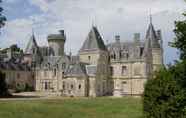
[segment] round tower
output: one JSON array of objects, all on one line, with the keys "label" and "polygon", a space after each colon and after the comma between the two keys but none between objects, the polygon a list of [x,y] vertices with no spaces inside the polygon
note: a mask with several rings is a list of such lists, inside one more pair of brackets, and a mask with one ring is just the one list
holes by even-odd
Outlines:
[{"label": "round tower", "polygon": [[54,56],[63,56],[64,54],[64,46],[66,38],[64,31],[65,30],[60,30],[59,32],[61,33],[57,34],[53,34],[49,35],[47,39],[48,39],[48,41],[50,49],[50,53]]}]

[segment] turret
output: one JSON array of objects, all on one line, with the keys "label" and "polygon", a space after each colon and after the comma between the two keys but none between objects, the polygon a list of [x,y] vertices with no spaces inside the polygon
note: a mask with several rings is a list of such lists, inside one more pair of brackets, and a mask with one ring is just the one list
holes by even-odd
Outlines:
[{"label": "turret", "polygon": [[52,56],[63,56],[64,54],[64,45],[66,40],[66,36],[65,35],[64,30],[60,30],[59,32],[61,33],[57,34],[52,34],[48,36],[48,41],[50,49],[50,52]]},{"label": "turret", "polygon": [[98,62],[98,58],[99,60],[100,56],[106,54],[107,50],[107,49],[101,36],[97,28],[98,27],[93,26],[89,33],[88,34],[88,35],[81,48],[79,52],[80,57],[80,61],[82,62],[91,64],[96,65]]},{"label": "turret", "polygon": [[146,41],[148,41],[149,43],[149,40],[151,44],[150,44],[152,56],[152,59],[153,71],[157,71],[163,64],[163,56],[162,47],[163,49],[162,45],[163,41],[162,43],[161,32],[160,30],[157,31],[156,32],[152,23],[152,17],[150,17],[150,22],[146,35]]},{"label": "turret", "polygon": [[37,66],[36,65],[36,64],[41,63],[42,59],[38,44],[37,44],[34,33],[32,33],[32,35],[28,43],[24,53],[25,55],[24,56],[24,60],[22,60],[26,63],[27,63],[33,67]]}]

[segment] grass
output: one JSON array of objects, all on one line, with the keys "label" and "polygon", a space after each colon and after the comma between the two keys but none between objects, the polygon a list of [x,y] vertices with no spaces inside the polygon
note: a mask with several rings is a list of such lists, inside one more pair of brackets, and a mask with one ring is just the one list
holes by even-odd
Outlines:
[{"label": "grass", "polygon": [[25,101],[1,101],[0,104],[0,118],[142,118],[142,108],[141,99],[139,98],[119,98],[115,99],[109,98],[92,98],[88,99],[88,98],[77,99],[73,98],[75,99],[66,99],[46,100]]}]

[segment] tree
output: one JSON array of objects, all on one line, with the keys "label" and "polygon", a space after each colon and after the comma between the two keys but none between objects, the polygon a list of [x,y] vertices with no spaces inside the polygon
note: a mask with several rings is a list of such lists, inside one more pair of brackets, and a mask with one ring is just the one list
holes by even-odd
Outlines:
[{"label": "tree", "polygon": [[[173,65],[169,65],[168,69],[164,68],[159,72],[155,74],[155,78],[148,80],[147,84],[146,84],[144,93],[143,102],[144,116],[147,118],[186,118],[186,20],[182,20],[184,21],[176,21],[175,24],[175,30],[174,30],[176,37],[171,45],[173,47],[177,48],[180,52],[180,60],[175,63],[177,64]],[[186,16],[186,14],[183,15]]]},{"label": "tree", "polygon": [[[0,69],[0,97],[8,96],[9,95],[7,85],[5,81],[5,74],[2,73]],[[2,11],[3,13],[3,9],[4,8],[0,7],[0,30],[5,24],[6,18],[3,14]],[[0,0],[0,4],[2,1],[3,0]]]},{"label": "tree", "polygon": [[[176,36],[176,39],[175,37],[174,41],[171,46],[177,48],[180,52],[180,59],[185,60],[186,60],[186,20],[182,20],[184,21],[176,21],[175,24],[176,27],[174,31]],[[182,14],[185,16],[186,16],[186,14]]]},{"label": "tree", "polygon": [[5,80],[5,74],[3,74],[0,70],[0,97],[4,97],[9,96],[8,88]]},{"label": "tree", "polygon": [[156,73],[156,75],[154,79],[152,79],[148,80],[147,85],[146,83],[143,100],[144,117],[147,118],[184,118],[185,114],[185,98],[184,91],[181,87],[177,85],[177,81],[172,77],[174,77],[171,72],[167,69],[163,68],[160,72]]},{"label": "tree", "polygon": [[[7,20],[5,16],[4,16],[2,12],[3,12],[3,8],[1,6],[0,9],[0,30],[5,24],[6,19]],[[2,0],[0,0],[0,3],[2,3]]]}]

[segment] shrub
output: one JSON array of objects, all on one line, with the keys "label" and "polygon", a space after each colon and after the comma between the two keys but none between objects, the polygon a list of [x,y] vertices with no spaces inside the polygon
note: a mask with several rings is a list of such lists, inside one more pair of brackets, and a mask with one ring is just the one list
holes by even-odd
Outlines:
[{"label": "shrub", "polygon": [[22,92],[26,91],[25,90],[25,85],[23,84],[17,83],[16,87],[16,91],[17,93]]},{"label": "shrub", "polygon": [[146,83],[143,99],[144,118],[184,118],[186,114],[185,113],[185,105],[181,104],[183,103],[185,99],[184,90],[182,90],[177,81],[173,78],[173,74],[169,70],[165,69],[162,69],[160,72],[156,73],[156,75],[154,79],[152,79],[148,80],[147,85]]},{"label": "shrub", "polygon": [[10,95],[8,91],[8,87],[6,82],[5,79],[5,74],[3,74],[0,70],[0,97],[6,97]]},{"label": "shrub", "polygon": [[28,92],[34,91],[34,88],[27,83],[26,83],[25,87],[25,91]]}]

